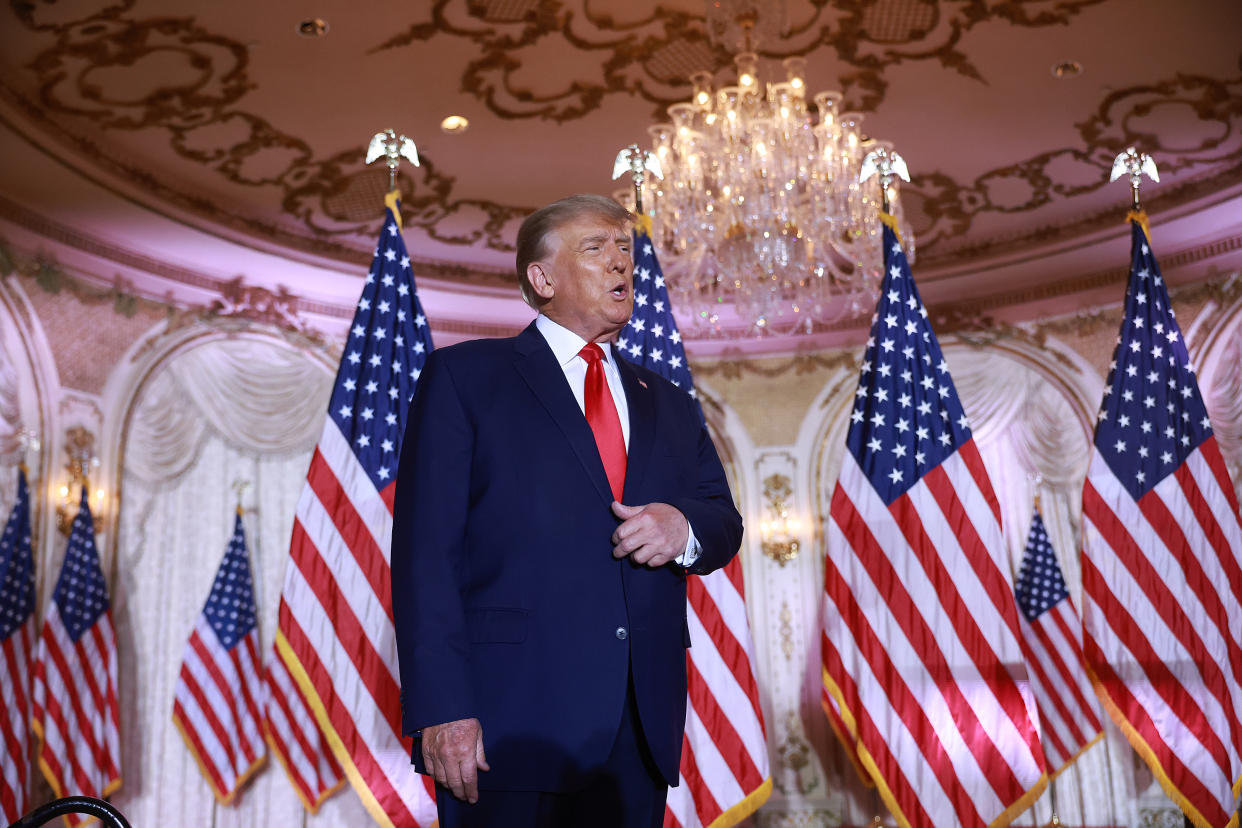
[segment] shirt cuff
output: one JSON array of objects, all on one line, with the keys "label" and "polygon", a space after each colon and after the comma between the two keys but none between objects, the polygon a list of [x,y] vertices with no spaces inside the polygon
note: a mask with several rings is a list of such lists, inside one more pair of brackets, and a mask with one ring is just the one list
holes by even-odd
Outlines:
[{"label": "shirt cuff", "polygon": [[687,569],[693,566],[701,555],[702,551],[701,547],[694,534],[692,526],[687,519],[688,536],[685,549],[682,554],[675,559],[675,563]]}]

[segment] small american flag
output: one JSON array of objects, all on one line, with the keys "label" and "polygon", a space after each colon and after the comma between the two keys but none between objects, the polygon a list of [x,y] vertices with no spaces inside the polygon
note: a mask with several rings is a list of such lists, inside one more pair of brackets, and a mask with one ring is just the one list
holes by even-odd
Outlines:
[{"label": "small american flag", "polygon": [[[115,635],[107,588],[100,563],[86,490],[83,486],[79,510],[74,520],[63,564],[45,616],[35,662],[32,695],[32,724],[39,743],[37,754],[44,775],[57,796],[78,795],[106,798],[120,786],[119,711],[117,688],[118,664]],[[69,825],[76,825],[92,817],[75,814],[64,817]]]},{"label": "small american flag", "polygon": [[[687,651],[688,693],[687,718],[678,787],[669,789],[664,826],[725,828],[737,824],[759,808],[771,793],[771,781],[762,714],[754,671],[754,650],[745,603],[745,593],[739,558],[735,557],[727,566],[708,575],[687,579],[688,619],[693,646]],[[650,237],[649,219],[642,219],[634,235],[634,315],[617,342],[617,348],[630,360],[658,373],[695,397],[693,383],[663,277]]]},{"label": "small american flag", "polygon": [[1032,687],[1040,716],[1042,741],[1050,775],[1059,772],[1102,736],[1097,701],[1086,673],[1082,652],[1082,625],[1074,608],[1040,513],[1035,510],[1015,591],[1023,618],[1021,623]]},{"label": "small american flag", "polygon": [[883,230],[885,278],[864,356],[840,474],[829,508],[822,643],[825,709],[846,735],[845,746],[868,769],[886,804],[902,826],[1003,826],[1035,799],[1046,783],[1033,698],[1010,673],[1023,659],[1013,583],[999,563],[1004,550],[1000,509],[899,242],[887,216]]},{"label": "small american flag", "polygon": [[1242,784],[1242,528],[1236,495],[1219,449],[1169,297],[1150,246],[1145,214],[1131,214],[1132,260],[1124,316],[1097,423],[1092,456],[1083,492],[1084,655],[1105,706],[1185,813],[1200,828],[1236,824],[1235,797]]},{"label": "small american flag", "polygon": [[[410,763],[411,740],[401,736],[401,706],[389,568],[395,473],[411,397],[432,344],[429,327],[417,296],[410,260],[401,233],[397,193],[387,197],[388,212],[344,349],[322,435],[314,453],[297,510],[280,607],[276,650],[287,676],[274,663],[270,688],[278,703],[272,706],[270,733],[278,731],[284,707],[297,713],[298,699],[287,692],[293,685],[302,692],[333,754],[373,818],[381,825],[414,828],[430,825],[436,818],[432,778],[417,774]],[[304,772],[326,782],[327,756],[299,756]]]},{"label": "small american flag", "polygon": [[173,719],[217,799],[224,804],[232,803],[247,778],[261,767],[266,757],[261,732],[262,673],[260,668],[256,605],[241,516],[239,509],[233,533],[203,609],[187,642],[174,695]]},{"label": "small american flag", "polygon": [[24,468],[18,471],[17,497],[0,540],[0,815],[8,822],[15,822],[27,811],[30,769],[29,734],[31,661],[34,639],[35,582],[31,536],[29,492]]}]

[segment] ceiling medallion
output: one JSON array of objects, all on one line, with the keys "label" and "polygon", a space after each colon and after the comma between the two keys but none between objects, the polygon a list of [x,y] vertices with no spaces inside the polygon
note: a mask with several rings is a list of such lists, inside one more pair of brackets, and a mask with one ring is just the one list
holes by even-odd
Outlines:
[{"label": "ceiling medallion", "polygon": [[[670,122],[648,128],[665,178],[649,188],[654,230],[675,304],[686,316],[686,333],[697,336],[742,337],[813,332],[838,321],[862,315],[873,308],[882,266],[878,197],[873,184],[858,183],[863,157],[873,150],[891,151],[891,145],[863,137],[859,112],[841,112],[841,92],[820,92],[812,97],[816,119],[807,100],[804,58],[792,57],[784,60],[785,80],[762,83],[752,37],[759,16],[756,2],[708,2],[708,28],[723,29],[714,18],[732,12],[742,33],[742,50],[736,55],[737,83],[714,88],[711,72],[692,74],[692,100],[669,106]],[[913,252],[913,236],[894,201],[907,250]]]}]

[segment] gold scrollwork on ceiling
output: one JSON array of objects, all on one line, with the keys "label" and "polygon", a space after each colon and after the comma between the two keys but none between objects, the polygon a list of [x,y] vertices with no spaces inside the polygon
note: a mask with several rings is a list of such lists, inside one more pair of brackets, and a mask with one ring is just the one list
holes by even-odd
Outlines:
[{"label": "gold scrollwork on ceiling", "polygon": [[[374,47],[370,52],[401,48],[443,37],[459,39],[477,53],[462,75],[462,90],[482,100],[496,116],[507,119],[542,118],[565,123],[597,110],[610,94],[637,94],[655,105],[656,116],[689,94],[688,74],[696,70],[720,71],[731,65],[731,50],[710,39],[704,16],[659,6],[625,21],[594,9],[590,0],[534,0],[519,4],[489,0],[435,0],[427,16]],[[981,23],[998,20],[1025,27],[1064,25],[1085,8],[1105,0],[1013,0],[1004,3],[964,0],[806,0],[786,4],[787,21],[779,41],[759,42],[759,55],[778,60],[828,46],[850,70],[838,77],[850,109],[873,112],[888,91],[884,71],[903,62],[929,60],[982,83],[982,75],[958,45],[966,31]],[[568,49],[595,56],[591,63],[601,68],[598,77],[573,76],[560,79],[559,90],[535,90],[521,79],[525,59],[544,49]]]},{"label": "gold scrollwork on ceiling", "polygon": [[[256,87],[249,73],[249,51],[243,43],[209,32],[191,18],[124,19],[127,6],[104,6],[94,15],[59,23],[42,21],[32,3],[13,2],[18,18],[36,30],[53,33],[56,41],[26,65],[37,79],[37,103],[26,108],[32,114],[90,118],[96,127],[107,130],[165,129],[171,149],[185,160],[209,168],[233,184],[251,187],[274,186],[283,190],[281,205],[286,214],[299,219],[324,248],[332,246],[330,238],[374,236],[380,224],[387,173],[366,169],[359,152],[351,150],[320,159],[307,140],[279,129],[260,115],[245,109],[245,95]],[[424,152],[421,167],[402,176],[404,220],[439,242],[512,251],[507,225],[525,216],[528,208],[453,197],[454,177],[445,175]],[[65,134],[82,152],[163,197],[192,208],[226,224],[278,239],[289,234],[257,219],[238,217],[200,195],[183,194],[147,171],[111,158],[86,135]]]},{"label": "gold scrollwork on ceiling", "polygon": [[[1082,140],[1078,147],[1058,148],[983,173],[968,185],[934,170],[920,175],[916,186],[909,186],[902,193],[919,237],[920,255],[925,262],[990,253],[1003,247],[1042,241],[1055,234],[1055,228],[1034,225],[1026,235],[948,244],[967,235],[975,218],[986,212],[1013,213],[1031,212],[1056,200],[1091,194],[1109,185],[1106,174],[1116,153],[1128,146],[1142,146],[1159,157],[1162,176],[1179,179],[1156,190],[1163,205],[1180,203],[1209,193],[1242,178],[1242,74],[1226,80],[1179,73],[1173,78],[1110,92],[1093,112],[1075,125]],[[1115,223],[1126,199],[1122,194],[1114,207],[1076,218],[1075,227],[1082,233]],[[1211,177],[1198,175],[1212,171]]]}]

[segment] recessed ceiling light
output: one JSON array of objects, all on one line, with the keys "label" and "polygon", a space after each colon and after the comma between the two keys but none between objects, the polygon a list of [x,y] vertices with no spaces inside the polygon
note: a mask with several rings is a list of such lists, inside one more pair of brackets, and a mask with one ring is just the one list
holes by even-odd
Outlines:
[{"label": "recessed ceiling light", "polygon": [[1070,60],[1054,64],[1051,68],[1051,72],[1053,76],[1059,79],[1068,79],[1076,77],[1082,73],[1083,69],[1082,65],[1076,61]]},{"label": "recessed ceiling light", "polygon": [[446,133],[453,134],[459,134],[465,132],[469,126],[469,122],[466,117],[458,115],[450,115],[442,120],[440,124],[441,129]]},{"label": "recessed ceiling light", "polygon": [[320,18],[311,18],[300,22],[297,27],[298,33],[305,37],[315,38],[324,36],[328,31],[329,27],[328,23],[324,20]]}]

